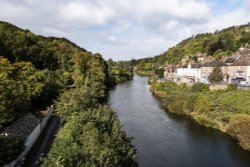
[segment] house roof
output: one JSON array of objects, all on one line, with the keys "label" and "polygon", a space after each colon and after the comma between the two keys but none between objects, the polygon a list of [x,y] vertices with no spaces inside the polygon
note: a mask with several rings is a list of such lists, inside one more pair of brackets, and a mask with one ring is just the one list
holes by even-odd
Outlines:
[{"label": "house roof", "polygon": [[227,58],[225,61],[225,63],[233,63],[237,60],[233,57],[229,57],[231,58]]},{"label": "house roof", "polygon": [[228,66],[226,64],[221,61],[215,60],[214,61],[208,62],[204,64],[203,63],[203,67],[217,67],[220,66],[218,67],[224,66]]},{"label": "house roof", "polygon": [[40,119],[39,119],[32,114],[31,113],[27,113],[27,114],[20,118],[4,130],[3,133],[14,136],[18,136],[22,137],[27,138],[40,121]]},{"label": "house roof", "polygon": [[250,61],[240,60],[241,61],[237,61],[230,66],[250,66]]},{"label": "house roof", "polygon": [[[194,63],[196,64],[191,64],[191,68],[200,68],[202,65],[198,63]],[[186,64],[180,67],[181,68],[188,68],[188,65],[190,64]]]}]

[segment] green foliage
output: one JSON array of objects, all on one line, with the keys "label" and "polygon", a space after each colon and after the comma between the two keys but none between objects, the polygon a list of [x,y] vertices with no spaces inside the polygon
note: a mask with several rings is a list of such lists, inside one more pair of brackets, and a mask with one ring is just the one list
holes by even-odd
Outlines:
[{"label": "green foliage", "polygon": [[242,34],[240,40],[241,43],[249,44],[250,42],[250,33],[248,32],[242,32]]},{"label": "green foliage", "polygon": [[42,80],[42,76],[35,68],[31,63],[25,62],[19,62],[11,64],[6,58],[0,57],[0,114],[0,125],[5,124],[10,122],[18,116],[29,110],[31,104],[31,100],[39,96],[44,85],[41,81]]},{"label": "green foliage", "polygon": [[140,63],[137,63],[136,67],[138,71],[149,71],[153,70],[152,63],[151,64],[150,59],[145,59],[140,61],[138,62]]},{"label": "green foliage", "polygon": [[238,139],[239,139],[241,146],[242,146],[246,149],[250,149],[250,119],[250,115],[246,115],[240,114],[236,116],[230,121],[229,126],[227,130],[228,133]]},{"label": "green foliage", "polygon": [[229,91],[236,90],[237,89],[237,85],[233,84],[228,84],[227,89]]},{"label": "green foliage", "polygon": [[218,129],[219,127],[219,125],[215,122],[214,121],[207,118],[202,115],[199,115],[194,117],[197,122],[201,125],[211,128]]},{"label": "green foliage", "polygon": [[56,103],[56,111],[57,115],[64,119],[69,119],[72,114],[76,112],[78,112],[82,109],[87,109],[91,107],[95,107],[98,103],[98,99],[89,93],[92,93],[87,89],[82,88],[78,88],[76,89],[72,89],[68,91],[63,92],[59,97]]},{"label": "green foliage", "polygon": [[6,164],[8,164],[17,158],[20,153],[24,150],[24,140],[18,137],[8,136],[4,136],[0,135],[0,146],[1,144],[0,151],[0,166],[2,166]]},{"label": "green foliage", "polygon": [[223,50],[220,49],[218,50],[214,53],[214,58],[217,60],[219,60],[228,55],[228,53],[223,51]]},{"label": "green foliage", "polygon": [[210,83],[220,83],[223,79],[223,74],[220,68],[221,67],[215,67],[211,73],[208,78]]},{"label": "green foliage", "polygon": [[155,74],[160,78],[163,78],[164,74],[164,69],[162,68],[158,68],[154,70]]},{"label": "green foliage", "polygon": [[191,90],[193,92],[198,92],[209,91],[209,86],[207,84],[201,83],[196,83],[192,85]]},{"label": "green foliage", "polygon": [[222,90],[212,91],[208,90],[208,86],[204,84],[195,84],[190,88],[185,85],[178,85],[172,82],[156,83],[156,82],[152,84],[151,89],[152,92],[161,98],[163,106],[171,112],[179,114],[186,114],[191,116],[200,124],[209,127],[219,129],[223,131],[227,131],[231,135],[239,140],[241,145],[246,149],[250,149],[249,123],[250,121],[250,103],[249,99],[250,95],[250,91],[237,89],[234,85],[229,85],[228,89]]},{"label": "green foliage", "polygon": [[237,51],[240,47],[246,44],[250,44],[250,36],[249,25],[235,26],[231,27],[212,33],[198,34],[184,40],[175,46],[172,47],[162,54],[151,58],[142,59],[137,61],[137,66],[138,70],[152,70],[163,65],[170,64],[179,64],[182,58],[187,57],[191,57],[195,61],[197,61],[197,56],[200,54],[206,55],[210,55],[217,59],[221,59],[223,57],[228,56],[233,52]]},{"label": "green foliage", "polygon": [[48,156],[45,160],[44,166],[136,166],[134,158],[135,151],[130,140],[122,130],[116,115],[107,106],[101,106],[106,100],[108,89],[114,81],[115,84],[132,78],[132,72],[133,66],[132,62],[122,62],[114,63],[105,62],[100,54],[92,54],[63,38],[47,38],[35,35],[28,30],[24,31],[8,23],[0,22],[0,55],[4,55],[0,59],[0,126],[8,124],[24,113],[29,111],[30,105],[37,107],[41,104],[46,105],[57,98],[56,105],[56,112],[65,122],[65,126],[56,138],[52,148]]},{"label": "green foliage", "polygon": [[64,128],[60,131],[57,137],[47,158],[45,158],[43,166],[92,166],[136,166],[136,163],[134,161],[134,157],[135,151],[131,145],[130,140],[122,130],[121,125],[117,119],[116,114],[110,110],[107,106],[100,106],[95,109],[80,110],[77,114],[72,115],[69,121],[65,124]]},{"label": "green foliage", "polygon": [[108,84],[111,86],[113,86],[115,85],[132,79],[133,75],[133,71],[134,63],[133,61],[122,61],[114,62],[110,59],[107,63],[108,63],[109,69],[109,77],[111,81],[112,82]]}]

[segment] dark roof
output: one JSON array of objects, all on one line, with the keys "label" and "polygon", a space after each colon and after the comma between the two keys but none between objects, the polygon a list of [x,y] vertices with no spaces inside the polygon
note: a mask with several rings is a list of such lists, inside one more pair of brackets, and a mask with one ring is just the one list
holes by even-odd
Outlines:
[{"label": "dark roof", "polygon": [[[198,63],[194,64],[191,64],[191,68],[200,68],[202,65]],[[184,64],[186,65],[181,66],[181,68],[188,68],[188,64]]]},{"label": "dark roof", "polygon": [[234,63],[236,59],[232,57],[228,58],[225,60],[225,63]]},{"label": "dark roof", "polygon": [[197,63],[195,64],[191,64],[191,68],[199,68],[203,65]]},{"label": "dark roof", "polygon": [[40,121],[39,119],[32,114],[30,113],[27,114],[20,118],[11,125],[4,130],[3,133],[7,133],[8,135],[24,137],[25,138],[27,138]]},{"label": "dark roof", "polygon": [[228,66],[226,64],[221,61],[215,60],[214,61],[208,62],[203,65],[203,67],[217,67],[218,66],[219,67],[224,66]]},{"label": "dark roof", "polygon": [[233,64],[230,66],[250,66],[250,61],[239,60],[241,61],[237,61]]}]

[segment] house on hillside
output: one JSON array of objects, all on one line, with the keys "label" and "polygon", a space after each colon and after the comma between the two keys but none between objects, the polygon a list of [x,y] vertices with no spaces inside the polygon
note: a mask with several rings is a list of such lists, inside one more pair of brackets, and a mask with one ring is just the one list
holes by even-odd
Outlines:
[{"label": "house on hillside", "polygon": [[240,60],[242,61],[237,61],[230,65],[225,68],[225,75],[227,75],[229,79],[228,78],[228,83],[234,84],[238,84],[242,81],[245,81],[250,82],[250,61],[246,61]]},{"label": "house on hillside", "polygon": [[233,53],[232,56],[222,60],[214,60],[214,58],[210,56],[206,56],[201,54],[197,56],[197,60],[201,63],[191,64],[193,61],[188,59],[188,57],[184,57],[182,60],[182,64],[185,63],[189,62],[189,64],[183,65],[174,70],[171,68],[174,68],[170,66],[166,68],[165,69],[165,76],[170,78],[174,78],[173,81],[178,82],[185,83],[189,83],[200,82],[208,84],[209,82],[208,78],[215,67],[219,67],[220,68],[222,72],[224,77],[223,79],[224,83],[238,84],[242,81],[246,81],[248,84],[250,81],[250,45],[244,45],[246,46],[240,48],[237,52]]},{"label": "house on hillside", "polygon": [[201,68],[200,70],[201,64],[187,64],[189,65],[185,65],[179,68],[177,68],[175,76],[175,82],[188,83],[200,82],[201,76]]},{"label": "house on hillside", "polygon": [[225,75],[228,75],[229,80],[228,81],[229,83],[238,84],[242,81],[246,81],[249,82],[250,80],[250,46],[248,45],[244,46],[246,47],[241,47],[239,51],[233,54],[234,55],[230,57],[225,60],[225,62],[227,65],[227,67],[225,69]]},{"label": "house on hillside", "polygon": [[170,65],[164,68],[164,78],[167,80],[173,81],[174,80],[174,76],[176,72],[177,68],[175,65]]},{"label": "house on hillside", "polygon": [[[201,70],[201,82],[205,83],[209,83],[209,82],[208,78],[215,67],[220,67],[222,71],[223,74],[225,74],[225,69],[227,65],[227,64],[224,63],[224,62],[216,60],[210,62],[208,62],[202,65]],[[223,77],[226,79],[224,80],[227,80],[227,76]]]}]

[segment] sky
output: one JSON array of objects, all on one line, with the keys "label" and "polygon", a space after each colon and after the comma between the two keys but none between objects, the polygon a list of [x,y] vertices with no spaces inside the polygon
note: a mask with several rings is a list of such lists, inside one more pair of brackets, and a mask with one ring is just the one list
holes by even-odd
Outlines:
[{"label": "sky", "polygon": [[194,34],[200,33],[211,32],[235,25],[247,24],[250,20],[250,0],[0,0],[0,20],[8,22],[24,29],[28,29],[36,34],[47,36],[65,37],[80,46],[94,53],[101,53],[105,59],[124,60],[136,59],[155,56],[165,52],[168,48],[173,46]]}]

